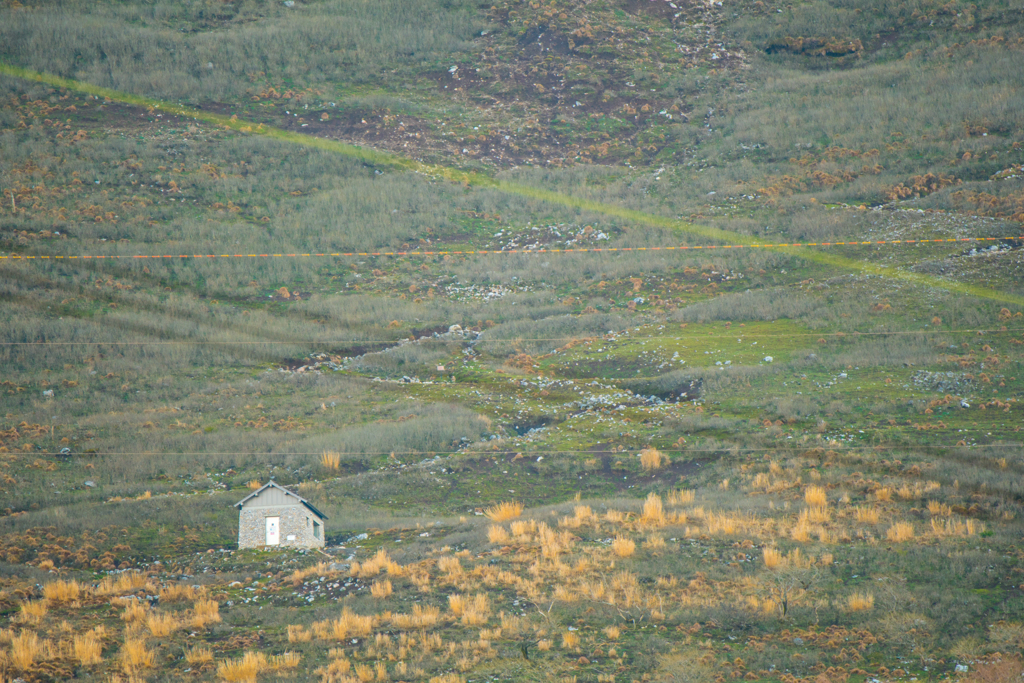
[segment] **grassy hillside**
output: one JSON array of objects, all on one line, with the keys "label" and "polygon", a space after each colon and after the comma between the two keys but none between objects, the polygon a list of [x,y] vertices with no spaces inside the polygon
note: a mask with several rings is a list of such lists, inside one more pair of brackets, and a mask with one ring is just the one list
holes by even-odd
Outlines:
[{"label": "grassy hillside", "polygon": [[[1024,614],[1020,584],[1024,287],[1024,28],[1021,2],[666,2],[662,0],[219,2],[6,2],[0,3],[0,62],[114,90],[107,96],[0,75],[0,676],[3,680],[392,681],[772,681],[1009,680],[1020,675]],[[236,502],[273,476],[328,514],[327,553],[238,551]],[[340,146],[298,144],[280,131],[354,144],[425,164],[416,172],[355,157]],[[230,126],[132,103],[128,94],[237,118]],[[751,244],[859,242],[829,247],[750,248]],[[350,252],[422,252],[415,255],[330,256]]]}]

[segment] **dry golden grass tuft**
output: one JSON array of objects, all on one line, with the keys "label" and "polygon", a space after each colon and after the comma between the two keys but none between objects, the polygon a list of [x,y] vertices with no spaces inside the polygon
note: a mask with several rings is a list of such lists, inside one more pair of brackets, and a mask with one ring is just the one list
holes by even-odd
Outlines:
[{"label": "dry golden grass tuft", "polygon": [[152,635],[156,637],[165,637],[170,635],[183,626],[173,614],[150,613],[145,620],[146,626]]},{"label": "dry golden grass tuft", "polygon": [[640,458],[642,468],[646,471],[654,471],[660,469],[668,463],[668,458],[655,448],[648,448],[641,451]]},{"label": "dry golden grass tuft", "polygon": [[903,522],[896,522],[886,531],[886,538],[892,542],[904,542],[914,539],[914,528],[911,523]]},{"label": "dry golden grass tuft", "polygon": [[661,497],[652,491],[647,497],[642,508],[641,523],[646,526],[661,527],[667,523]]},{"label": "dry golden grass tuft", "polygon": [[140,638],[135,638],[127,637],[121,650],[121,661],[122,667],[125,673],[131,675],[135,675],[139,670],[153,667],[155,659],[154,653],[146,648],[145,640]]},{"label": "dry golden grass tuft", "polygon": [[855,517],[857,521],[870,524],[878,524],[880,521],[880,512],[877,508],[864,506],[858,506],[855,511]]},{"label": "dry golden grass tuft", "polygon": [[42,590],[43,596],[48,600],[54,603],[64,603],[76,601],[80,599],[85,591],[81,585],[75,580],[69,581],[57,581],[49,583],[43,585]]},{"label": "dry golden grass tuft", "polygon": [[428,683],[465,683],[465,678],[454,673],[448,673],[440,676],[432,677],[429,679]]},{"label": "dry golden grass tuft", "polygon": [[74,658],[80,665],[85,666],[100,664],[102,661],[102,644],[99,635],[94,630],[80,635],[76,635],[73,640]]},{"label": "dry golden grass tuft", "polygon": [[763,560],[767,569],[774,569],[784,567],[786,563],[786,560],[783,554],[775,548],[767,547],[763,551]]},{"label": "dry golden grass tuft", "polygon": [[512,533],[517,539],[523,540],[527,540],[531,534],[535,533],[537,528],[537,524],[535,520],[516,520],[511,523],[510,526]]},{"label": "dry golden grass tuft", "polygon": [[370,616],[361,616],[355,614],[346,606],[338,619],[314,622],[313,631],[318,638],[324,639],[343,640],[353,637],[366,637],[372,633],[374,618]]},{"label": "dry golden grass tuft", "polygon": [[392,625],[399,629],[405,630],[424,629],[432,627],[436,625],[440,618],[440,609],[435,606],[424,606],[417,604],[413,606],[413,614],[392,614],[391,619]]},{"label": "dry golden grass tuft", "polygon": [[954,518],[941,519],[933,517],[930,521],[930,525],[934,534],[939,537],[954,536],[968,536],[980,533],[985,529],[985,525],[975,520],[969,518],[965,520]]},{"label": "dry golden grass tuft", "polygon": [[143,573],[135,571],[127,571],[114,576],[108,576],[101,581],[97,586],[95,590],[96,595],[104,596],[109,595],[123,595],[136,592],[143,589],[149,592],[155,592],[155,589],[149,585],[148,577]]},{"label": "dry golden grass tuft", "polygon": [[217,665],[217,676],[226,683],[256,683],[258,674],[270,668],[265,654],[248,651],[239,659],[223,661]]},{"label": "dry golden grass tuft", "polygon": [[873,609],[874,603],[874,595],[868,592],[854,593],[848,596],[847,603],[847,609],[852,612],[865,611]]},{"label": "dry golden grass tuft", "polygon": [[215,600],[209,599],[203,599],[195,602],[193,608],[191,617],[189,621],[190,626],[194,628],[205,628],[207,625],[220,622],[219,605]]},{"label": "dry golden grass tuft", "polygon": [[485,509],[484,513],[487,518],[495,522],[505,522],[520,517],[523,511],[524,507],[522,503],[513,501],[507,501],[498,503]]},{"label": "dry golden grass tuft", "polygon": [[12,664],[18,669],[25,672],[29,671],[34,663],[43,657],[47,649],[47,642],[40,639],[36,633],[31,631],[23,631],[12,637],[10,643],[11,651],[9,656]]},{"label": "dry golden grass tuft", "polygon": [[580,636],[574,632],[569,631],[562,634],[562,647],[566,649],[574,649],[578,647],[580,643]]},{"label": "dry golden grass tuft", "polygon": [[320,459],[321,465],[326,469],[336,471],[340,469],[341,456],[340,452],[328,450],[322,452]]},{"label": "dry golden grass tuft", "polygon": [[381,581],[375,581],[371,586],[371,593],[372,597],[379,600],[389,597],[393,592],[393,587],[391,581],[386,579]]},{"label": "dry golden grass tuft", "polygon": [[616,640],[621,636],[621,631],[618,626],[611,625],[604,628],[603,631],[606,637],[610,640]]},{"label": "dry golden grass tuft", "polygon": [[508,531],[504,527],[497,525],[491,525],[488,530],[488,541],[493,544],[504,545],[511,544],[512,538]]},{"label": "dry golden grass tuft", "polygon": [[125,608],[121,615],[121,619],[130,624],[143,621],[148,613],[149,603],[134,599],[132,599],[126,602]]},{"label": "dry golden grass tuft", "polygon": [[877,500],[884,502],[890,502],[892,499],[893,492],[891,488],[887,487],[882,487],[875,491],[875,496]]},{"label": "dry golden grass tuft", "polygon": [[160,603],[170,603],[184,601],[194,601],[203,595],[204,590],[192,585],[177,583],[173,583],[161,588],[159,594]]},{"label": "dry golden grass tuft", "polygon": [[288,639],[288,643],[307,642],[311,642],[313,633],[311,631],[307,631],[303,625],[299,624],[299,625],[287,625]]},{"label": "dry golden grass tuft", "polygon": [[47,614],[48,608],[48,603],[45,599],[23,603],[17,616],[17,621],[24,624],[38,625],[42,619]]},{"label": "dry golden grass tuft", "polygon": [[657,550],[665,548],[667,544],[664,538],[659,534],[650,534],[644,542],[644,547],[650,550]]},{"label": "dry golden grass tuft", "polygon": [[695,499],[695,492],[691,490],[674,490],[669,492],[667,500],[670,505],[681,505],[692,504]]},{"label": "dry golden grass tuft", "polygon": [[928,502],[927,506],[930,514],[934,516],[951,516],[952,510],[949,505],[932,500]]},{"label": "dry golden grass tuft", "polygon": [[247,482],[247,487],[251,490],[255,490],[260,489],[262,485],[260,481],[254,479]]},{"label": "dry golden grass tuft", "polygon": [[612,550],[618,557],[629,557],[634,554],[636,546],[635,542],[621,535],[616,536],[611,545]]},{"label": "dry golden grass tuft", "polygon": [[215,658],[211,649],[203,646],[195,646],[185,651],[185,659],[187,663],[193,666],[201,666],[212,663]]},{"label": "dry golden grass tuft", "polygon": [[828,504],[827,493],[825,488],[818,486],[809,486],[805,491],[804,497],[808,506],[812,507],[823,507]]},{"label": "dry golden grass tuft", "polygon": [[[297,668],[301,660],[301,654],[293,652],[286,652],[280,655],[275,655],[270,658],[270,668],[274,670]],[[386,677],[382,679],[380,678],[377,680],[387,680]]]}]

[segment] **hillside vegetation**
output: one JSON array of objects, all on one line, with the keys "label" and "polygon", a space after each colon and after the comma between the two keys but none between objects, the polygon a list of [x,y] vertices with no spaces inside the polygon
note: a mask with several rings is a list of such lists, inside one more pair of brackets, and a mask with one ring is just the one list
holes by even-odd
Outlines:
[{"label": "hillside vegetation", "polygon": [[[0,679],[139,681],[660,681],[715,682],[1005,681],[1021,677],[1024,618],[1021,578],[1024,362],[1024,2],[964,1],[407,0],[64,2],[2,0],[0,17]],[[327,552],[237,550],[237,501],[273,477],[327,513]],[[304,144],[295,133],[422,162],[417,170],[337,144]],[[227,117],[203,119],[171,113],[173,104]]]}]

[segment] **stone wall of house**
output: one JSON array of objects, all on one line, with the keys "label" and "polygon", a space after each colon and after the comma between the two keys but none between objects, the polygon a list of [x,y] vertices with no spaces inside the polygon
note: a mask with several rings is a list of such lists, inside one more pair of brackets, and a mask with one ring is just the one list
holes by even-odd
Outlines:
[{"label": "stone wall of house", "polygon": [[[302,548],[325,547],[323,520],[303,505],[288,506],[258,507],[244,507],[240,510],[238,548],[265,547],[266,537],[266,517],[280,517],[279,529],[280,547],[298,547]],[[314,537],[313,521],[320,524],[319,538]]]}]

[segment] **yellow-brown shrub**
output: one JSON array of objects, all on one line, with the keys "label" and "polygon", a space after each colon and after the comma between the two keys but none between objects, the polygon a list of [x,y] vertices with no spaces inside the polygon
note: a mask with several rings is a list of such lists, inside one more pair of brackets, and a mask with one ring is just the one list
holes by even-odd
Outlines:
[{"label": "yellow-brown shrub", "polygon": [[498,503],[485,509],[484,513],[487,518],[495,522],[502,522],[511,520],[517,518],[522,514],[524,508],[523,503],[512,501]]},{"label": "yellow-brown shrub", "polygon": [[623,536],[619,535],[612,541],[611,548],[615,554],[620,557],[628,557],[634,554],[636,546],[635,542]]}]

